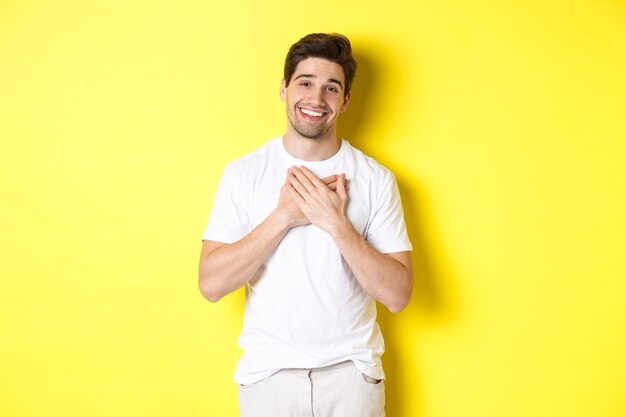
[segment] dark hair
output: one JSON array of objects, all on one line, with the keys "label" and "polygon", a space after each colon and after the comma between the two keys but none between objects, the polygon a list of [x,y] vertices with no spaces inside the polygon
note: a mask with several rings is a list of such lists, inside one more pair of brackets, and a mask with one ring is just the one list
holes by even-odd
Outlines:
[{"label": "dark hair", "polygon": [[351,44],[347,37],[340,34],[313,33],[305,36],[296,43],[291,46],[286,57],[284,67],[284,78],[287,87],[299,62],[311,57],[323,58],[338,64],[343,68],[345,80],[344,96],[350,91],[355,74],[357,65],[352,55]]}]

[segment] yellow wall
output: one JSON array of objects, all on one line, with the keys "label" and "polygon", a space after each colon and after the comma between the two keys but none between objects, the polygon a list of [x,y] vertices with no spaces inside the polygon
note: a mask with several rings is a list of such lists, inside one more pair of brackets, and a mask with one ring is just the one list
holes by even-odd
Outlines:
[{"label": "yellow wall", "polygon": [[387,336],[388,412],[389,417],[616,417],[626,415],[626,264],[624,260],[626,228],[626,2],[617,0],[501,2],[496,0],[316,2],[94,1],[5,0],[0,5],[0,318],[0,415],[8,417],[85,417],[236,416],[236,386],[229,381],[240,352],[235,344],[241,325],[241,291],[213,305],[201,298],[195,283],[200,241],[223,165],[285,131],[284,107],[278,96],[284,54],[291,43],[312,31],[339,31],[351,37],[360,66],[354,100],[340,130],[347,138],[396,172],[402,191],[411,237],[415,244],[416,282],[412,304],[398,316],[381,312],[381,324]]}]

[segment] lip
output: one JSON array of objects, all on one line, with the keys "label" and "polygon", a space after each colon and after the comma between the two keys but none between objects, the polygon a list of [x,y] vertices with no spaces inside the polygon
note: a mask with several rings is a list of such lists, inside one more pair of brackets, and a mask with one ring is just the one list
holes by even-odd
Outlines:
[{"label": "lip", "polygon": [[[328,112],[324,111],[324,110],[306,107],[304,107],[296,106],[297,110],[300,117],[307,121],[316,122],[321,120],[325,118],[328,114]],[[309,115],[303,112],[302,110],[312,111],[313,112],[322,113],[321,116],[315,116]]]}]

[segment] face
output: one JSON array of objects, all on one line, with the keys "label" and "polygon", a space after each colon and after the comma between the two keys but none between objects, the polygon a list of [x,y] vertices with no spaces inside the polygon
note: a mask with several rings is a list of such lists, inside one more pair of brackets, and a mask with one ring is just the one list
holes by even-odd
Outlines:
[{"label": "face", "polygon": [[346,110],[350,98],[351,92],[344,96],[345,78],[343,69],[340,65],[322,58],[311,57],[299,62],[287,88],[285,80],[283,80],[281,88],[281,99],[286,102],[286,111],[289,123],[288,128],[288,133],[296,133],[302,137],[310,139],[322,139],[336,135],[336,121],[340,113]]}]

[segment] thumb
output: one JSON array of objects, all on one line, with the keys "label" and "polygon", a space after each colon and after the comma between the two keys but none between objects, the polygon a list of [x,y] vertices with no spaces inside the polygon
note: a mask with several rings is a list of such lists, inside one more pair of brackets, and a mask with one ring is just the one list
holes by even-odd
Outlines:
[{"label": "thumb", "polygon": [[337,193],[342,200],[344,200],[347,198],[345,174],[341,174],[338,179],[337,182]]},{"label": "thumb", "polygon": [[285,181],[284,185],[287,185],[289,182],[290,171],[291,167],[287,169],[286,174]]}]

